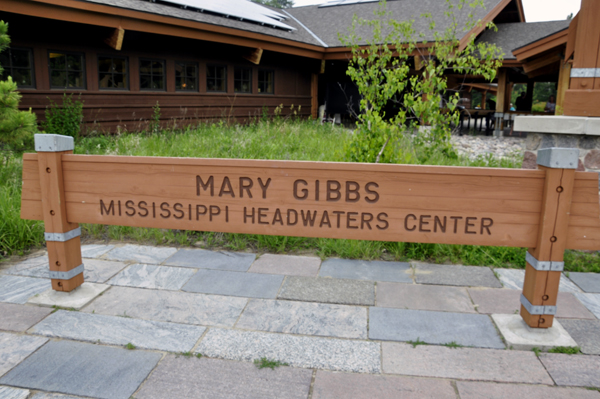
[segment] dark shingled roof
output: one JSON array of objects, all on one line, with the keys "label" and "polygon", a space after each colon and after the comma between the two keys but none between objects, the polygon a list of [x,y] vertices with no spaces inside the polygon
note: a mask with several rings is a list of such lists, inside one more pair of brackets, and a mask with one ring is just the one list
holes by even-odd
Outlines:
[{"label": "dark shingled roof", "polygon": [[[343,45],[338,38],[338,33],[346,34],[355,14],[367,20],[374,19],[374,11],[378,9],[380,3],[363,3],[359,4],[333,6],[329,7],[309,6],[293,8],[286,10],[300,21],[330,47],[339,47]],[[447,9],[445,0],[388,0],[387,9],[396,20],[403,21],[415,19],[413,27],[417,33],[421,32],[427,35],[425,39],[432,39],[428,21],[419,17],[425,13],[431,13],[438,31],[443,31],[451,24],[450,19],[444,15]],[[455,12],[460,29],[456,37],[460,38],[467,32],[461,33],[467,18],[467,13],[474,11],[475,20],[483,19],[501,0],[483,0],[486,9],[479,7],[474,10],[469,7]],[[453,0],[454,4],[458,0]]]},{"label": "dark shingled roof", "polygon": [[539,40],[568,28],[570,21],[566,20],[560,21],[539,22],[531,23],[509,23],[496,25],[499,31],[487,30],[476,40],[479,42],[486,42],[500,47],[505,52],[504,59],[517,59],[511,52],[514,50]]}]

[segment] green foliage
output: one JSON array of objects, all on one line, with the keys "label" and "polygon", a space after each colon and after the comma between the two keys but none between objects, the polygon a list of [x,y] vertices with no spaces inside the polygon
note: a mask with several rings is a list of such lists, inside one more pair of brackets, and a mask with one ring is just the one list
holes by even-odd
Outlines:
[{"label": "green foliage", "polygon": [[153,111],[149,122],[149,133],[155,134],[160,132],[161,128],[160,124],[161,112],[160,106],[158,100],[156,104],[153,108],[152,107]]},{"label": "green foliage", "polygon": [[538,358],[539,356],[542,351],[540,348],[534,347],[533,346],[532,350],[535,354]]},{"label": "green foliage", "polygon": [[79,136],[83,119],[83,103],[78,97],[75,101],[72,94],[68,95],[64,92],[62,99],[62,103],[61,105],[49,99],[50,104],[46,109],[45,114],[46,120],[43,126],[46,133],[53,134],[57,134],[69,136],[77,138]]},{"label": "green foliage", "polygon": [[[445,18],[449,21],[448,28],[442,31],[438,30],[431,14],[420,15],[429,26],[430,34],[426,40],[424,33],[417,33],[413,27],[415,20],[401,21],[393,19],[387,9],[385,1],[380,2],[380,6],[375,12],[373,21],[355,17],[348,35],[340,35],[340,42],[352,49],[353,57],[346,72],[356,84],[361,95],[357,129],[346,149],[347,159],[354,162],[378,162],[393,163],[404,161],[401,148],[396,145],[401,134],[411,133],[413,142],[424,150],[426,157],[439,152],[450,158],[458,158],[450,145],[451,126],[458,124],[459,112],[456,106],[460,97],[458,91],[447,96],[447,73],[480,75],[489,81],[493,80],[502,62],[502,54],[496,46],[485,43],[475,44],[475,36],[471,34],[463,50],[459,45],[461,37],[481,22],[474,20],[473,9],[484,6],[482,0],[446,0]],[[411,70],[412,56],[416,52],[421,56],[423,69],[415,75]],[[386,115],[384,108],[390,102],[399,105],[399,111],[394,115]],[[358,35],[363,31],[369,32],[367,39]],[[465,24],[461,22],[464,12],[468,13]],[[420,42],[428,45],[426,55]],[[486,27],[490,29],[496,28],[490,23]]]},{"label": "green foliage", "polygon": [[287,363],[283,363],[279,361],[270,360],[263,356],[260,360],[255,358],[254,363],[259,369],[267,368],[271,368],[273,371],[275,367],[286,366],[290,365]]},{"label": "green foliage", "polygon": [[561,346],[557,347],[554,347],[547,352],[552,353],[560,353],[572,355],[573,354],[577,354],[581,353],[581,351],[580,347],[576,346],[577,347],[566,347]]},{"label": "green foliage", "polygon": [[410,344],[415,348],[419,345],[429,345],[426,342],[422,341],[421,342],[419,336],[416,341],[407,341],[408,344]]},{"label": "green foliage", "polygon": [[[37,120],[35,115],[30,111],[20,111],[18,107],[22,96],[17,91],[17,85],[9,75],[6,81],[0,81],[0,149],[22,150],[33,142],[33,135],[37,130]],[[10,43],[10,38],[7,33],[8,31],[8,24],[0,20],[0,52],[6,49]],[[0,65],[0,76],[2,73],[3,69]]]},{"label": "green foliage", "polygon": [[459,344],[455,341],[452,341],[443,345],[444,346],[454,349],[464,347],[463,345]]},{"label": "green foliage", "polygon": [[125,349],[131,350],[136,349],[136,346],[131,343],[127,343],[124,347],[125,347]]},{"label": "green foliage", "polygon": [[292,0],[251,0],[256,3],[273,7],[278,8],[290,8],[294,6],[294,1]]}]

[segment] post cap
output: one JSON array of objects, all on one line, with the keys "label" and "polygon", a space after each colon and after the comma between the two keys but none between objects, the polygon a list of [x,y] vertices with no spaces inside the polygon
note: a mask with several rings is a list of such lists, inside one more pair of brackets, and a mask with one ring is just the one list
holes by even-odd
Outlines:
[{"label": "post cap", "polygon": [[550,168],[565,169],[577,169],[579,157],[579,149],[575,148],[559,148],[554,147],[543,149],[538,151],[537,156],[537,164],[543,166]]},{"label": "post cap", "polygon": [[54,134],[34,134],[35,148],[36,152],[58,152],[69,151],[74,150],[74,141],[73,137],[69,136],[60,135]]}]

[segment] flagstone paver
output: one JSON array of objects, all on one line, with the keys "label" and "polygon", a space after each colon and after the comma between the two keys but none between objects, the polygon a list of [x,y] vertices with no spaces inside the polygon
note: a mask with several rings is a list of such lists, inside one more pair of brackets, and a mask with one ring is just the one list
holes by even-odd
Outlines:
[{"label": "flagstone paver", "polygon": [[[46,338],[23,335],[18,335],[0,332],[0,376],[3,375],[48,341]],[[4,383],[0,382],[0,386]]]},{"label": "flagstone paver", "polygon": [[268,359],[287,363],[292,367],[314,368],[365,373],[381,373],[380,350],[380,344],[375,342],[296,336],[292,335],[220,329],[210,329],[207,333],[195,351],[209,357],[237,360],[250,361],[264,357]]},{"label": "flagstone paver", "polygon": [[237,272],[216,270],[201,269],[181,288],[185,291],[211,294],[237,296],[255,298],[275,298],[285,276],[262,274]]},{"label": "flagstone paver", "polygon": [[340,305],[270,300],[250,300],[236,325],[237,328],[255,330],[322,336],[353,338],[367,338],[367,309],[362,307]]},{"label": "flagstone paver", "polygon": [[124,349],[69,341],[52,341],[33,354],[0,379],[0,383],[19,387],[105,399],[128,399],[146,378],[163,355],[159,353],[136,350],[132,351]]},{"label": "flagstone paver", "polygon": [[318,370],[317,372],[313,390],[312,399],[338,399],[342,398],[363,399],[420,399],[425,398],[448,399],[456,399],[456,394],[449,380],[441,380],[407,377],[341,373]]},{"label": "flagstone paver", "polygon": [[401,262],[367,261],[359,260],[337,259],[326,259],[322,264],[319,274],[320,277],[330,277],[344,279],[350,279],[376,281],[403,282],[412,284],[412,269],[409,263]]},{"label": "flagstone paver", "polygon": [[114,245],[93,244],[89,245],[81,245],[82,258],[98,258],[105,254],[111,250],[116,246]]},{"label": "flagstone paver", "polygon": [[523,385],[465,381],[457,381],[456,385],[461,399],[495,399],[516,398],[539,399],[600,399],[600,392],[577,388],[572,388],[550,387],[542,385]]},{"label": "flagstone paver", "polygon": [[256,255],[252,253],[242,253],[222,251],[211,251],[199,249],[182,249],[166,260],[164,264],[175,266],[185,267],[235,271],[243,272],[248,271],[250,265],[254,262]]},{"label": "flagstone paver", "polygon": [[290,276],[295,276],[316,277],[318,273],[321,263],[321,259],[317,257],[284,255],[263,254],[254,262],[248,271],[254,273],[279,274]]},{"label": "flagstone paver", "polygon": [[18,304],[0,303],[0,330],[21,332],[25,331],[51,313],[52,309],[33,306],[29,306]]},{"label": "flagstone paver", "polygon": [[420,284],[446,285],[455,286],[481,286],[499,288],[502,286],[491,269],[487,267],[452,265],[443,265],[420,263],[414,263],[415,267],[415,281]]},{"label": "flagstone paver", "polygon": [[73,396],[69,395],[58,394],[52,393],[39,392],[34,395],[31,399],[80,399],[80,397]]},{"label": "flagstone paver", "polygon": [[585,292],[592,293],[600,293],[600,273],[591,273],[569,272],[569,279],[575,283],[580,288]]},{"label": "flagstone paver", "polygon": [[596,318],[600,319],[600,294],[588,293],[577,293],[573,294],[596,316]]},{"label": "flagstone paver", "polygon": [[427,377],[452,378],[467,380],[475,380],[554,385],[552,380],[533,352],[469,348],[449,348],[440,346],[424,345],[413,346],[409,344],[386,342],[382,342],[383,371],[386,373]]},{"label": "flagstone paver", "polygon": [[125,269],[108,281],[108,284],[113,285],[127,286],[141,288],[157,289],[178,290],[195,274],[195,270],[186,268],[150,265],[144,264],[134,264]]},{"label": "flagstone paver", "polygon": [[578,355],[571,355],[559,353],[542,353],[539,358],[558,386],[579,386],[600,388],[600,356]]},{"label": "flagstone paver", "polygon": [[85,282],[80,286],[70,292],[54,291],[56,290],[49,289],[44,292],[29,299],[27,303],[49,306],[56,306],[68,308],[80,309],[109,288],[110,285],[90,283]]},{"label": "flagstone paver", "polygon": [[312,370],[296,369],[289,367],[279,367],[274,370],[268,369],[258,369],[254,364],[217,359],[177,357],[169,354],[158,366],[135,397],[139,399],[162,399],[167,398],[190,399],[222,399],[237,398],[241,399],[266,398],[306,399],[309,393],[312,377]]},{"label": "flagstone paver", "polygon": [[377,283],[377,306],[381,307],[398,308],[420,310],[442,311],[472,313],[476,312],[467,292],[465,288],[441,286],[421,285],[411,285],[383,282]]},{"label": "flagstone paver", "polygon": [[581,347],[581,351],[585,354],[596,355],[600,355],[600,320],[575,320],[561,319],[560,322],[565,329],[577,343]]},{"label": "flagstone paver", "polygon": [[[103,283],[127,266],[121,262],[108,261],[93,259],[84,259],[84,279],[88,282]],[[45,263],[39,264],[17,264],[6,271],[6,274],[16,275],[49,279],[49,266],[47,260]]]},{"label": "flagstone paver", "polygon": [[[520,290],[524,289],[523,288],[523,283],[525,274],[525,270],[519,269],[498,269],[493,270],[498,275],[500,280],[505,288]],[[563,274],[561,274],[559,289],[560,292],[565,292],[578,293],[582,291]]]},{"label": "flagstone paver", "polygon": [[18,388],[6,387],[0,386],[0,399],[25,399],[29,396],[30,392],[29,390],[19,389]]},{"label": "flagstone paver", "polygon": [[145,264],[159,264],[163,262],[168,258],[177,252],[176,248],[163,247],[145,246],[127,244],[122,247],[117,247],[106,253],[104,257],[107,259],[121,261],[133,261]]},{"label": "flagstone paver", "polygon": [[342,279],[323,278],[288,276],[285,280],[277,298],[304,301],[330,303],[357,305],[375,305],[374,282]]},{"label": "flagstone paver", "polygon": [[[521,291],[508,289],[469,288],[468,291],[475,304],[479,313],[486,314],[514,314],[520,310],[520,301]],[[557,313],[556,317],[565,318],[588,319],[595,319],[595,317],[572,293],[564,292],[559,292],[557,303]]]},{"label": "flagstone paver", "polygon": [[119,316],[126,316],[148,320],[212,326],[218,326],[229,327],[234,325],[247,303],[247,299],[241,298],[168,291],[139,289],[123,287],[114,287],[85,308],[83,312]]},{"label": "flagstone paver", "polygon": [[459,345],[489,348],[501,348],[505,347],[489,317],[485,315],[414,310],[371,307],[369,313],[369,338],[379,340],[406,341],[414,341],[419,340],[433,344],[443,344],[455,342]]},{"label": "flagstone paver", "polygon": [[51,288],[51,282],[46,279],[42,279],[18,276],[2,275],[0,278],[0,302],[4,302],[24,304],[30,298]]},{"label": "flagstone paver", "polygon": [[30,333],[51,337],[70,339],[93,342],[99,342],[112,345],[124,345],[131,343],[137,348],[161,350],[175,352],[186,352],[191,350],[207,328],[182,324],[149,321],[115,316],[110,316],[59,310],[31,329]]}]

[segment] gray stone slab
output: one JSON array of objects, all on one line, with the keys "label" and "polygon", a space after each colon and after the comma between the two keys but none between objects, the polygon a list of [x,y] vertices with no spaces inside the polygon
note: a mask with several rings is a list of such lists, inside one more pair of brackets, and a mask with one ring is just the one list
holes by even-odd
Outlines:
[{"label": "gray stone slab", "polygon": [[269,369],[259,369],[253,364],[218,359],[196,358],[187,358],[168,355],[158,366],[135,397],[139,399],[160,399],[167,398],[190,399],[220,399],[237,398],[241,399],[266,398],[306,399],[309,393],[312,377],[312,370],[298,369],[287,367],[279,367],[273,370]]},{"label": "gray stone slab", "polygon": [[296,336],[292,335],[219,329],[210,329],[194,352],[210,357],[234,360],[252,361],[264,357],[286,363],[294,367],[313,368],[365,373],[381,373],[380,344],[375,342]]},{"label": "gray stone slab", "polygon": [[273,275],[249,273],[215,270],[200,269],[182,289],[185,291],[202,293],[245,297],[256,298],[275,298],[283,281],[284,277],[279,275]]},{"label": "gray stone slab", "polygon": [[[124,263],[120,262],[106,261],[94,259],[84,259],[84,279],[88,282],[102,283],[106,281],[126,266]],[[21,263],[9,268],[6,272],[6,274],[16,275],[49,279],[49,268],[47,260],[47,257],[42,257],[46,259],[46,262],[38,264],[28,263]]]},{"label": "gray stone slab", "polygon": [[107,259],[121,261],[132,261],[145,264],[159,264],[163,262],[168,258],[177,252],[177,248],[147,246],[133,245],[128,244],[122,247],[117,247],[106,253],[105,258]]},{"label": "gray stone slab", "polygon": [[583,353],[591,355],[600,355],[600,320],[578,320],[560,319],[560,322],[565,329],[577,343]]},{"label": "gray stone slab", "polygon": [[99,284],[84,282],[82,285],[69,292],[57,291],[50,289],[29,299],[28,303],[54,307],[55,306],[66,308],[80,309],[86,305],[95,298],[100,295],[110,287],[110,286],[103,284]]},{"label": "gray stone slab", "polygon": [[578,345],[569,334],[562,326],[558,320],[554,319],[552,327],[548,328],[532,328],[526,324],[520,314],[493,314],[492,318],[495,324],[502,335],[506,343],[507,347],[517,350],[532,350],[535,348],[545,351],[549,350],[555,347],[566,347],[573,348]]},{"label": "gray stone slab", "polygon": [[595,316],[600,320],[600,294],[586,293],[576,293],[574,294]]},{"label": "gray stone slab", "polygon": [[374,282],[343,279],[321,278],[288,276],[285,280],[277,298],[304,301],[330,303],[357,305],[375,305]]},{"label": "gray stone slab", "polygon": [[33,296],[41,293],[51,288],[51,282],[46,279],[42,279],[18,276],[4,275],[0,277],[0,302],[4,302],[24,304],[27,300]]},{"label": "gray stone slab", "polygon": [[420,284],[448,285],[455,286],[476,286],[501,288],[501,285],[491,269],[487,267],[452,265],[441,265],[433,264],[415,263],[415,274],[416,282]]},{"label": "gray stone slab", "polygon": [[369,313],[369,338],[380,340],[407,341],[414,341],[418,339],[427,343],[436,344],[444,344],[454,342],[464,346],[468,346],[488,348],[505,348],[505,347],[489,317],[485,315],[414,310],[383,308],[371,307]]},{"label": "gray stone slab", "polygon": [[456,399],[456,394],[450,381],[444,380],[408,377],[341,373],[318,370],[317,372],[313,390],[312,399],[338,399],[342,398],[363,399],[420,399],[425,398],[448,399]]},{"label": "gray stone slab", "polygon": [[319,271],[321,263],[321,259],[317,257],[283,255],[263,254],[254,262],[248,271],[254,273],[279,274],[293,276],[316,277]]},{"label": "gray stone slab", "polygon": [[25,399],[29,396],[30,392],[29,390],[19,389],[18,388],[6,387],[0,386],[0,399]]},{"label": "gray stone slab", "polygon": [[91,245],[81,245],[82,258],[98,258],[105,254],[114,248],[116,246],[112,245],[95,244]]},{"label": "gray stone slab", "polygon": [[[486,314],[514,314],[519,312],[521,304],[520,301],[521,291],[517,290],[505,289],[469,288],[468,291],[476,306],[479,313]],[[595,319],[594,315],[571,293],[565,292],[559,292],[557,302],[557,313],[556,317],[582,319]]]},{"label": "gray stone slab", "polygon": [[20,332],[24,332],[52,312],[52,309],[45,308],[34,306],[29,306],[18,304],[0,303],[0,330]]},{"label": "gray stone slab", "polygon": [[[521,269],[494,269],[494,273],[495,272],[505,288],[520,290],[524,289],[523,288],[523,283],[525,274],[525,270]],[[559,289],[560,292],[566,292],[577,293],[582,291],[563,274],[561,274]]]},{"label": "gray stone slab", "polygon": [[57,394],[51,393],[39,392],[34,395],[31,399],[81,399],[81,397],[77,397],[69,395]]},{"label": "gray stone slab", "polygon": [[341,259],[334,258],[325,260],[322,264],[319,274],[320,277],[329,277],[345,279],[367,280],[372,281],[384,281],[395,282],[412,283],[412,269],[409,263],[402,262],[369,261]]},{"label": "gray stone slab", "polygon": [[200,325],[230,327],[234,325],[247,303],[247,299],[243,298],[187,293],[158,290],[150,290],[121,287],[114,287],[85,308],[83,312],[119,316],[128,316],[141,319]]},{"label": "gray stone slab", "polygon": [[553,385],[553,381],[532,351],[521,351],[499,350],[468,348],[449,348],[440,346],[424,345],[419,345],[413,348],[410,344],[383,342],[382,347],[383,371],[386,373],[425,377],[448,378],[466,380],[490,381]]},{"label": "gray stone slab", "polygon": [[125,345],[129,343],[133,344],[136,348],[161,350],[175,352],[186,352],[191,350],[206,329],[205,327],[193,326],[182,324],[148,321],[123,317],[100,315],[78,312],[59,310],[31,329],[29,333],[50,337],[102,343],[114,345]]},{"label": "gray stone slab", "polygon": [[23,335],[18,335],[0,332],[0,376],[3,375],[48,341],[46,338]]},{"label": "gray stone slab", "polygon": [[465,288],[425,285],[412,285],[396,283],[381,282],[377,284],[377,307],[383,307],[398,308],[420,310],[443,311],[471,313],[475,313],[474,307]]},{"label": "gray stone slab", "polygon": [[550,387],[542,385],[528,385],[506,384],[483,382],[457,381],[456,384],[461,399],[495,399],[516,398],[539,399],[600,399],[600,392],[577,388]]},{"label": "gray stone slab", "polygon": [[562,386],[576,386],[600,388],[600,356],[578,355],[572,355],[557,353],[543,353],[539,355],[541,361],[557,385]]},{"label": "gray stone slab", "polygon": [[362,307],[313,303],[269,300],[251,300],[236,325],[237,328],[245,329],[308,335],[353,338],[367,338],[367,309]]},{"label": "gray stone slab", "polygon": [[186,268],[161,266],[142,264],[135,264],[128,267],[107,282],[108,284],[112,285],[127,286],[141,288],[178,290],[194,275],[195,270]]},{"label": "gray stone slab", "polygon": [[181,249],[176,253],[165,261],[167,265],[196,268],[237,271],[243,272],[248,271],[250,265],[254,262],[256,255],[252,253],[242,253],[222,251],[211,251],[199,249]]},{"label": "gray stone slab", "polygon": [[589,273],[569,272],[569,279],[575,283],[580,288],[585,292],[590,293],[600,293],[600,273]]},{"label": "gray stone slab", "polygon": [[51,341],[0,379],[0,383],[25,388],[105,399],[127,399],[134,393],[156,365],[162,356],[160,353],[132,350],[68,341]]}]

